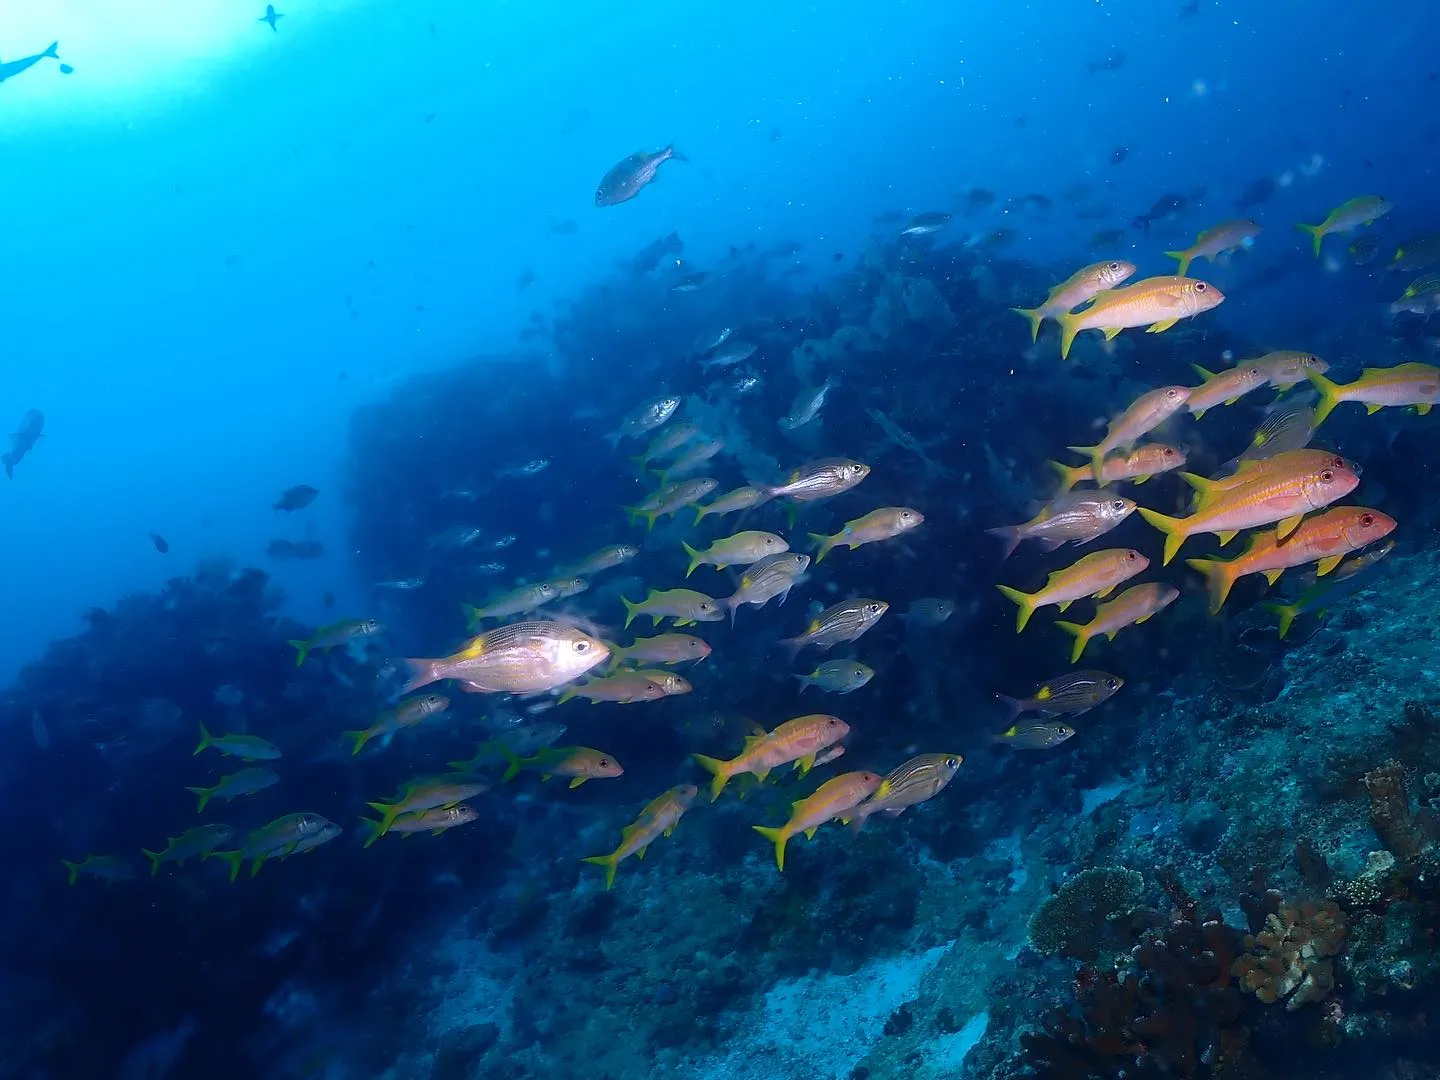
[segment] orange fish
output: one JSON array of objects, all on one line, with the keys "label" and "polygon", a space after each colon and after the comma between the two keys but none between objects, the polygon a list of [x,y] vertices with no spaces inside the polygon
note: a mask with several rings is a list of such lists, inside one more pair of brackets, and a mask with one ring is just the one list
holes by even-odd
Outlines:
[{"label": "orange fish", "polygon": [[1253,534],[1244,553],[1232,560],[1188,559],[1187,565],[1205,575],[1209,586],[1211,615],[1219,612],[1236,580],[1246,575],[1261,573],[1272,586],[1286,569],[1317,561],[1317,576],[1323,576],[1335,569],[1346,555],[1390,534],[1397,524],[1393,518],[1381,512],[1359,507],[1336,507],[1307,519],[1282,543],[1274,529]]},{"label": "orange fish", "polygon": [[772,769],[793,762],[803,775],[809,771],[819,753],[843,739],[850,731],[849,726],[837,717],[825,714],[813,714],[786,721],[770,732],[748,736],[741,754],[731,760],[721,760],[698,754],[694,755],[696,761],[713,775],[711,790],[713,803],[731,778],[744,774],[753,774],[762,782]]},{"label": "orange fish", "polygon": [[1137,271],[1135,264],[1122,260],[1112,260],[1088,265],[1075,272],[1071,277],[1051,289],[1045,302],[1035,309],[1011,308],[1012,311],[1026,318],[1032,331],[1032,342],[1037,340],[1041,325],[1046,318],[1053,318],[1091,300],[1098,294],[1121,284]]},{"label": "orange fish", "polygon": [[1314,426],[1318,427],[1334,408],[1342,402],[1353,401],[1364,404],[1369,415],[1383,408],[1414,406],[1421,415],[1427,414],[1440,399],[1440,368],[1423,363],[1411,362],[1384,368],[1365,368],[1359,378],[1347,384],[1336,384],[1314,369],[1306,369],[1305,374],[1320,392],[1321,398],[1316,410]]},{"label": "orange fish", "polygon": [[1095,446],[1069,446],[1070,451],[1090,457],[1094,476],[1098,484],[1102,481],[1104,458],[1113,452],[1128,448],[1188,404],[1191,391],[1183,386],[1166,386],[1144,393],[1108,424],[1106,436]]},{"label": "orange fish", "polygon": [[848,824],[850,812],[860,803],[871,796],[881,785],[882,777],[874,772],[858,771],[842,774],[824,783],[811,796],[792,804],[792,815],[786,823],[778,828],[754,826],[755,831],[774,843],[777,866],[783,873],[786,847],[790,838],[802,832],[808,839],[812,838],[819,826],[837,818]]},{"label": "orange fish", "polygon": [[[1139,486],[1152,477],[1184,466],[1188,460],[1184,451],[1164,443],[1151,443],[1136,447],[1127,454],[1113,454],[1106,457],[1102,465],[1101,486],[1120,481],[1132,481]],[[1067,492],[1079,483],[1094,479],[1092,466],[1071,466],[1052,460],[1049,465],[1061,479],[1061,492]]]},{"label": "orange fish", "polygon": [[1222,292],[1207,282],[1180,276],[1156,276],[1125,287],[1099,292],[1090,306],[1074,314],[1060,313],[1054,316],[1062,327],[1061,358],[1067,358],[1075,336],[1080,330],[1095,329],[1103,331],[1106,341],[1111,340],[1123,329],[1148,325],[1147,333],[1160,333],[1171,328],[1178,320],[1200,314],[1217,306],[1225,299]]},{"label": "orange fish", "polygon": [[1172,517],[1141,507],[1139,511],[1144,519],[1166,535],[1163,565],[1168,565],[1185,541],[1192,536],[1208,533],[1218,534],[1222,546],[1229,543],[1240,530],[1276,524],[1278,537],[1282,542],[1293,533],[1307,512],[1320,509],[1351,493],[1359,485],[1358,473],[1347,463],[1338,466],[1328,462],[1323,468],[1259,469],[1253,480],[1203,496],[1193,514],[1183,518]]},{"label": "orange fish", "polygon": [[1144,571],[1149,566],[1149,560],[1135,549],[1105,549],[1085,556],[1070,566],[1049,574],[1045,586],[1031,595],[1004,585],[997,585],[999,591],[1018,605],[1016,633],[1022,632],[1036,609],[1055,603],[1063,613],[1074,600],[1090,597],[1103,598],[1113,591],[1119,584]]},{"label": "orange fish", "polygon": [[1190,413],[1200,419],[1207,410],[1217,405],[1233,405],[1243,396],[1268,384],[1268,375],[1261,366],[1253,364],[1231,368],[1219,373],[1212,372],[1197,364],[1191,364],[1192,368],[1203,378],[1202,385],[1192,388],[1187,406]]},{"label": "orange fish", "polygon": [[1196,505],[1210,501],[1219,495],[1256,482],[1262,476],[1304,471],[1320,471],[1327,468],[1348,469],[1359,473],[1358,467],[1340,455],[1324,449],[1301,448],[1276,454],[1272,457],[1242,461],[1232,475],[1206,479],[1184,471],[1178,475],[1196,492]]},{"label": "orange fish", "polygon": [[698,794],[698,789],[693,785],[686,784],[672,788],[647,804],[632,824],[622,829],[621,842],[614,851],[606,855],[583,858],[583,862],[605,867],[607,892],[612,886],[619,862],[632,855],[643,859],[648,846],[661,836],[669,837]]},{"label": "orange fish", "polygon": [[1122,628],[1143,623],[1175,600],[1180,593],[1176,588],[1159,583],[1147,583],[1130,587],[1113,600],[1098,606],[1095,614],[1089,623],[1083,625],[1059,621],[1055,625],[1076,638],[1071,657],[1071,663],[1078,662],[1090,640],[1102,634],[1112,641]]}]

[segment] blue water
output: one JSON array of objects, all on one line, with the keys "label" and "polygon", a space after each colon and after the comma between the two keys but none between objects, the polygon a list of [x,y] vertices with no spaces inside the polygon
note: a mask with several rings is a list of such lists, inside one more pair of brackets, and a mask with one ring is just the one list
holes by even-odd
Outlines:
[{"label": "blue water", "polygon": [[[1431,653],[1434,415],[1342,405],[1310,442],[1364,467],[1351,504],[1398,520],[1385,568],[1302,617],[1282,642],[1262,601],[1305,593],[1297,568],[1268,596],[1251,577],[1212,619],[1201,581],[1135,513],[1102,541],[1005,559],[984,529],[1028,520],[1055,491],[1045,461],[1092,442],[1138,394],[1280,348],[1315,352],[1342,385],[1368,367],[1436,362],[1436,319],[1386,310],[1427,268],[1391,269],[1395,248],[1440,233],[1435,187],[1438,11],[1292,2],[725,5],[290,1],[271,27],[253,0],[55,0],[0,15],[4,364],[0,428],[40,410],[44,430],[4,482],[1,777],[6,807],[0,1079],[90,1077],[963,1077],[1220,1076],[1226,1054],[1260,1077],[1427,1076],[1437,1070],[1437,780]],[[918,530],[813,564],[786,603],[687,628],[713,650],[674,699],[592,705],[434,685],[450,711],[351,756],[347,739],[402,699],[407,657],[448,657],[471,636],[462,611],[616,543],[641,553],[540,612],[601,642],[630,643],[622,601],[682,585],[721,599],[739,587],[739,571],[686,570],[681,541],[701,547],[740,528],[781,533],[794,549],[886,505],[922,511]],[[1179,600],[1079,663],[1124,676],[1116,698],[1063,721],[1074,735],[1018,750],[996,694],[1022,697],[1068,671],[1069,641],[1045,608],[1020,637],[997,582],[1032,591],[1083,554],[1133,545]],[[1051,324],[1033,347],[1015,315],[1085,263],[1124,258],[1150,279],[1205,228],[1250,216],[1263,230],[1241,249],[1190,268],[1226,301],[1160,334],[1084,332],[1064,363]],[[701,470],[723,492],[840,455],[871,466],[863,484],[821,504],[773,503],[692,528],[689,509],[647,531],[623,514],[655,488],[629,461],[656,432],[607,443],[628,412],[663,393],[682,400],[675,417],[727,442]],[[560,724],[555,741],[624,761],[622,777],[506,783],[493,742],[454,834],[362,843],[364,806],[497,740]],[[1270,1006],[1231,971],[1179,978],[1144,965],[1211,921],[1242,958],[1271,888],[1302,921],[1331,900],[1344,922],[1312,1000]],[[926,804],[790,843],[783,875],[752,825],[776,826],[823,781],[933,753],[965,758],[953,783]],[[692,756],[734,758],[749,736],[813,711],[847,722],[844,758],[709,801],[709,776]],[[283,815],[305,812],[342,827],[313,852],[228,876],[216,859],[150,868],[142,853],[200,823],[232,824],[231,847]],[[1144,891],[1091,919],[1096,948],[1045,956],[1030,921],[1050,896],[1097,867],[1140,871]],[[1158,428],[1202,477],[1220,476],[1273,406],[1314,400],[1305,382]],[[581,858],[607,852],[660,792],[690,783],[701,790],[674,834],[619,865],[613,891]],[[802,633],[812,612],[861,596],[891,605],[865,637],[793,660],[775,642]],[[1364,194],[1394,209],[1313,253],[1297,228]],[[600,178],[628,154],[676,150],[632,200],[597,207]],[[245,767],[274,769],[279,781],[198,814],[190,792]],[[1104,1011],[1091,988],[1150,972],[1134,1012],[1166,1018],[1139,1032]],[[796,683],[824,659],[863,661],[875,675],[843,697]],[[201,727],[273,742],[281,757],[248,763],[195,748]],[[380,628],[297,665],[288,641],[368,618]],[[1165,515],[1187,514],[1186,486],[1170,474],[1123,493]],[[758,350],[743,363],[707,371],[699,342],[725,327]],[[813,422],[782,430],[797,393],[834,382]],[[955,613],[936,627],[905,615],[923,597],[949,600]],[[1122,1051],[1066,1059],[1039,1031]],[[918,214],[949,214],[932,236],[901,236]],[[320,494],[302,509],[274,505],[302,483]],[[107,860],[69,886],[62,863]]]}]

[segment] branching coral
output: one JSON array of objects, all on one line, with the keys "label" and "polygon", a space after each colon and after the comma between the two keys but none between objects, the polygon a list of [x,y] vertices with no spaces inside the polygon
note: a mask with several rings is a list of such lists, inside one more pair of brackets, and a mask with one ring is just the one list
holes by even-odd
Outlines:
[{"label": "branching coral", "polygon": [[1098,955],[1100,940],[1109,922],[1126,916],[1134,909],[1143,889],[1143,879],[1139,873],[1123,868],[1090,868],[1072,877],[1036,911],[1029,924],[1030,943],[1037,951],[1048,954],[1060,953],[1075,959],[1093,959]]},{"label": "branching coral", "polygon": [[1245,938],[1245,954],[1235,960],[1231,969],[1243,988],[1253,993],[1262,1003],[1271,1004],[1284,1000],[1288,1011],[1294,1011],[1307,1003],[1323,1001],[1334,987],[1333,957],[1341,951],[1346,933],[1344,913],[1332,902],[1302,901],[1282,904],[1267,916],[1263,930]]}]

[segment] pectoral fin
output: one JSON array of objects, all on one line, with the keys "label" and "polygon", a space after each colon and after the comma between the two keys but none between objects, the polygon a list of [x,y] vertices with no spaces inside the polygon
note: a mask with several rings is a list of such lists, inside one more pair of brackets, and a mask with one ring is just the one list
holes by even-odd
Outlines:
[{"label": "pectoral fin", "polygon": [[1282,541],[1286,540],[1295,530],[1300,524],[1303,518],[1303,515],[1294,515],[1283,519],[1276,525],[1276,534],[1277,540]]},{"label": "pectoral fin", "polygon": [[1154,334],[1162,333],[1173,327],[1178,320],[1176,319],[1169,319],[1156,322],[1147,328],[1146,332]]},{"label": "pectoral fin", "polygon": [[1317,563],[1317,577],[1324,576],[1330,573],[1339,565],[1343,558],[1343,555],[1336,555],[1323,558]]}]

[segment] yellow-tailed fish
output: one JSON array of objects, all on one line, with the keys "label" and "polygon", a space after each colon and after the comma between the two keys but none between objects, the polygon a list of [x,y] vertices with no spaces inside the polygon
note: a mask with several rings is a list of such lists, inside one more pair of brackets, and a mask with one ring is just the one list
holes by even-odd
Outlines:
[{"label": "yellow-tailed fish", "polygon": [[1075,637],[1070,663],[1078,662],[1090,640],[1102,634],[1112,641],[1122,628],[1143,623],[1178,598],[1180,592],[1172,586],[1159,583],[1148,583],[1130,587],[1113,600],[1100,604],[1090,622],[1082,625],[1058,620],[1056,626]]},{"label": "yellow-tailed fish", "polygon": [[752,826],[758,833],[774,844],[777,867],[783,872],[787,844],[792,837],[802,833],[809,839],[813,837],[819,826],[837,818],[847,822],[854,807],[875,792],[882,782],[882,777],[872,772],[861,771],[842,774],[827,781],[810,796],[792,804],[791,818],[781,827]]},{"label": "yellow-tailed fish", "polygon": [[1380,196],[1369,195],[1357,197],[1347,201],[1335,209],[1319,225],[1298,224],[1296,227],[1312,236],[1314,255],[1319,258],[1323,241],[1327,235],[1348,232],[1371,223],[1390,212],[1394,205]]},{"label": "yellow-tailed fish", "polygon": [[291,639],[288,643],[296,649],[296,667],[302,666],[309,653],[316,648],[326,652],[338,645],[347,645],[354,641],[380,633],[382,629],[380,622],[371,618],[360,620],[346,620],[319,628],[313,636],[307,640]]},{"label": "yellow-tailed fish", "polygon": [[676,627],[723,620],[724,616],[717,601],[708,595],[689,589],[655,590],[651,589],[643,601],[637,603],[621,597],[627,611],[626,628],[638,615],[649,615],[653,625],[658,625],[666,618],[670,618]]},{"label": "yellow-tailed fish", "polygon": [[1211,408],[1219,405],[1232,406],[1243,396],[1268,384],[1268,374],[1258,365],[1246,365],[1228,369],[1218,373],[1212,372],[1197,364],[1191,364],[1192,368],[1205,380],[1200,386],[1191,388],[1187,405],[1188,411],[1199,419]]},{"label": "yellow-tailed fish", "polygon": [[1149,566],[1149,560],[1135,549],[1107,549],[1088,554],[1070,566],[1050,573],[1045,586],[1031,595],[1004,585],[997,585],[999,591],[1018,605],[1016,632],[1022,632],[1033,614],[1040,607],[1057,604],[1062,613],[1076,600],[1088,597],[1104,598],[1120,584],[1144,571]]},{"label": "yellow-tailed fish", "polygon": [[[1150,443],[1137,446],[1127,453],[1110,454],[1102,461],[1101,487],[1116,482],[1130,481],[1137,485],[1145,483],[1150,478],[1184,466],[1188,462],[1184,450],[1164,443]],[[1094,482],[1093,466],[1088,464],[1072,466],[1053,460],[1048,463],[1061,480],[1060,494],[1067,493],[1080,482]]]},{"label": "yellow-tailed fish", "polygon": [[1237,249],[1251,247],[1254,239],[1263,229],[1255,222],[1247,218],[1225,222],[1201,233],[1195,243],[1186,249],[1165,252],[1166,256],[1180,260],[1176,273],[1182,276],[1186,274],[1190,264],[1195,258],[1207,258],[1213,262],[1218,256]]},{"label": "yellow-tailed fish", "polygon": [[1090,306],[1076,313],[1065,313],[1055,316],[1062,329],[1061,358],[1067,358],[1075,336],[1081,331],[1093,329],[1102,331],[1106,340],[1112,340],[1122,329],[1146,326],[1149,333],[1162,333],[1181,319],[1192,317],[1214,308],[1224,301],[1224,294],[1209,282],[1178,276],[1161,276],[1146,279],[1131,285],[1099,293]]},{"label": "yellow-tailed fish", "polygon": [[810,770],[821,752],[838,743],[849,734],[850,727],[840,718],[826,714],[812,714],[786,721],[768,733],[762,732],[746,737],[742,752],[733,759],[723,760],[699,754],[693,755],[696,761],[712,775],[711,802],[717,798],[731,778],[751,774],[763,781],[773,769],[792,762],[802,775]]},{"label": "yellow-tailed fish", "polygon": [[1069,446],[1070,451],[1088,457],[1097,483],[1101,482],[1104,459],[1111,453],[1128,449],[1188,404],[1191,392],[1187,387],[1174,385],[1160,387],[1142,394],[1107,425],[1106,435],[1095,446]]},{"label": "yellow-tailed fish", "polygon": [[892,538],[917,527],[924,522],[924,515],[910,507],[881,507],[859,518],[848,521],[840,531],[834,535],[808,534],[817,547],[814,563],[820,563],[832,549],[839,546],[855,549],[866,544]]},{"label": "yellow-tailed fish", "polygon": [[739,532],[715,541],[703,553],[686,542],[681,543],[690,560],[686,575],[687,579],[700,565],[709,565],[719,569],[738,565],[747,566],[767,556],[787,552],[789,548],[788,541],[773,533],[753,530]]},{"label": "yellow-tailed fish", "polygon": [[1320,392],[1320,401],[1316,410],[1315,426],[1319,426],[1335,407],[1342,402],[1357,402],[1365,405],[1367,414],[1372,414],[1385,407],[1416,407],[1417,412],[1425,416],[1440,399],[1440,368],[1419,362],[1409,362],[1386,368],[1365,368],[1357,380],[1344,384],[1336,384],[1320,373],[1310,370],[1305,374]]},{"label": "yellow-tailed fish", "polygon": [[699,791],[694,785],[686,784],[672,788],[645,806],[633,823],[622,830],[620,843],[615,850],[606,855],[583,858],[583,862],[604,867],[607,892],[612,887],[619,862],[632,855],[643,860],[647,848],[658,838],[671,836],[683,815],[690,809]]},{"label": "yellow-tailed fish", "polygon": [[1134,264],[1123,260],[1107,260],[1082,267],[1063,282],[1051,288],[1047,300],[1035,309],[1011,308],[1012,311],[1026,318],[1032,331],[1032,342],[1038,340],[1038,334],[1044,320],[1068,312],[1092,299],[1099,293],[1117,287],[1135,273],[1137,268]]}]

